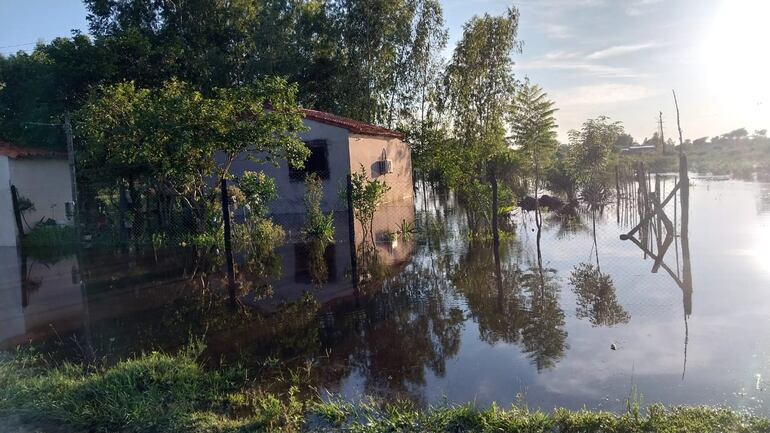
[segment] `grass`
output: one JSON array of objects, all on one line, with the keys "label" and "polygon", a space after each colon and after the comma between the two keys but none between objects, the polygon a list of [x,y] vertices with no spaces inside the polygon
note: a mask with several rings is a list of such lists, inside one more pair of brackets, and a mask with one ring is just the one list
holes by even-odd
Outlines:
[{"label": "grass", "polygon": [[670,408],[654,405],[644,411],[632,403],[623,415],[602,412],[557,410],[551,413],[532,411],[516,406],[504,410],[495,405],[484,409],[469,405],[430,408],[422,410],[407,402],[382,403],[371,400],[355,404],[335,398],[300,398],[297,384],[280,394],[263,391],[243,368],[233,367],[213,371],[204,369],[197,359],[202,349],[195,344],[176,355],[151,353],[121,362],[108,368],[97,369],[71,364],[51,366],[38,356],[20,353],[0,359],[0,431],[12,422],[26,429],[56,427],[56,431],[85,432],[273,432],[323,431],[378,432],[536,432],[573,433],[658,432],[662,433],[717,432],[753,433],[770,432],[770,420],[750,417],[725,409],[692,407]]}]

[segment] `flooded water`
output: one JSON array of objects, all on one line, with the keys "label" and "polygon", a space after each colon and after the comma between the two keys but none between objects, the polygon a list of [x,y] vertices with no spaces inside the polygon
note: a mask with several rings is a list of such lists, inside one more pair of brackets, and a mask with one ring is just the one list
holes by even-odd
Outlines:
[{"label": "flooded water", "polygon": [[[497,258],[492,242],[469,241],[463,214],[449,197],[419,193],[415,209],[400,209],[395,216],[377,215],[384,226],[415,221],[418,231],[414,237],[388,240],[377,234],[377,260],[356,262],[366,281],[353,288],[347,234],[338,229],[339,242],[319,256],[322,278],[303,245],[286,245],[279,250],[282,265],[271,283],[273,296],[261,297],[245,292],[258,286],[265,292],[265,281],[244,289],[244,311],[232,312],[226,309],[218,274],[204,274],[183,254],[167,252],[146,255],[86,252],[79,257],[35,259],[12,249],[0,250],[0,348],[8,349],[29,340],[54,356],[74,359],[95,356],[109,360],[154,349],[175,350],[194,336],[206,335],[207,359],[253,361],[275,358],[297,365],[311,365],[311,381],[321,389],[355,400],[366,395],[411,399],[423,404],[475,402],[480,405],[525,402],[532,408],[596,408],[621,411],[632,395],[648,403],[724,405],[758,414],[770,414],[770,184],[733,181],[715,182],[693,179],[689,207],[684,213],[677,194],[645,228],[633,234],[634,240],[621,240],[640,220],[633,198],[608,205],[595,213],[582,209],[569,216],[544,213],[539,252],[534,214],[518,211],[509,221],[514,233],[502,236]],[[662,199],[675,187],[673,177],[662,181]],[[658,256],[665,250],[660,264],[639,246]]]}]

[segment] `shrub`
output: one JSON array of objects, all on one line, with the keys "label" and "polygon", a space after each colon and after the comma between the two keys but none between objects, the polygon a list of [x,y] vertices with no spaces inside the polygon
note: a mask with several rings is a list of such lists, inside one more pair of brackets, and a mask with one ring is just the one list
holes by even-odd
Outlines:
[{"label": "shrub", "polygon": [[64,257],[74,254],[77,249],[77,235],[75,229],[70,226],[60,226],[53,223],[40,223],[22,238],[22,247],[28,256],[47,262],[55,262]]},{"label": "shrub", "polygon": [[325,243],[330,243],[334,242],[334,229],[333,222],[334,216],[332,212],[325,215],[321,209],[321,204],[323,197],[323,186],[321,180],[316,173],[312,173],[306,177],[305,183],[306,191],[304,197],[304,203],[306,215],[306,222],[303,234],[307,242],[318,241]]},{"label": "shrub", "polygon": [[390,188],[384,181],[380,181],[376,179],[368,179],[365,168],[362,164],[359,172],[355,172],[351,174],[351,186],[352,204],[355,217],[362,226],[363,236],[364,240],[371,238],[372,243],[374,243],[373,226],[373,220],[375,212],[382,202],[383,198]]}]

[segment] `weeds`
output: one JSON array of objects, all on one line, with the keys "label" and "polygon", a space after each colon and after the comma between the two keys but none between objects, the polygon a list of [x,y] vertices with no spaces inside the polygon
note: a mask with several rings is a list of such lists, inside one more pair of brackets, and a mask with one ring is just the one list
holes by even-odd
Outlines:
[{"label": "weeds", "polygon": [[765,433],[770,431],[770,420],[751,417],[725,409],[693,407],[666,408],[656,404],[642,410],[637,399],[629,402],[628,411],[622,415],[605,412],[557,410],[551,413],[529,410],[521,404],[504,409],[494,405],[485,409],[470,405],[435,407],[422,410],[408,401],[384,402],[369,400],[354,404],[335,397],[301,399],[299,389],[310,374],[311,365],[289,374],[287,379],[294,383],[283,393],[264,392],[240,367],[225,367],[215,371],[206,370],[198,360],[203,349],[202,345],[195,343],[174,356],[155,352],[120,362],[111,367],[89,370],[74,364],[51,366],[32,352],[20,352],[14,356],[0,353],[0,430],[12,418],[24,428],[59,426],[75,431],[104,432],[297,432],[301,431],[402,432],[573,432],[590,433],[639,432],[710,432]]}]

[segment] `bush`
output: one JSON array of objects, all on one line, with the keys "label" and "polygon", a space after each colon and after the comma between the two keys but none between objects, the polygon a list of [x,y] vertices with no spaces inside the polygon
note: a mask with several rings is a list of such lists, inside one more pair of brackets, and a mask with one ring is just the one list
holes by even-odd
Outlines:
[{"label": "bush", "polygon": [[306,223],[303,232],[306,241],[310,242],[317,241],[323,243],[334,243],[334,238],[333,213],[324,214],[321,208],[321,204],[323,197],[323,186],[321,180],[316,173],[312,173],[306,177],[305,183],[306,191],[304,197],[304,203],[306,215]]},{"label": "bush", "polygon": [[53,223],[40,223],[22,238],[22,247],[28,256],[47,262],[55,262],[64,257],[75,254],[78,244],[76,230],[70,226],[60,226]]}]

